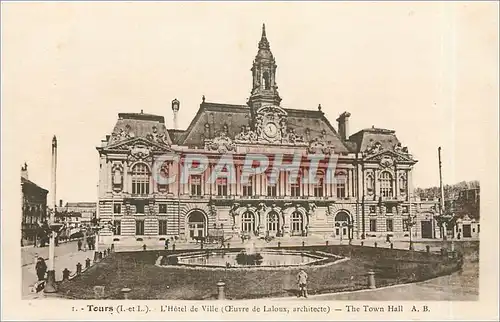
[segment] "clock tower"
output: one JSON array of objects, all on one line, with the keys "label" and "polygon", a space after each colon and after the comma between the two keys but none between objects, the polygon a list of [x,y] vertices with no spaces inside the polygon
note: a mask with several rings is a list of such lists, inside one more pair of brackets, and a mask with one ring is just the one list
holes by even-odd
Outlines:
[{"label": "clock tower", "polygon": [[255,58],[251,69],[253,78],[253,83],[251,95],[248,101],[248,104],[252,111],[252,116],[260,108],[268,105],[279,106],[281,101],[275,79],[276,71],[276,64],[267,39],[266,34],[265,25],[263,25],[261,39],[258,46],[259,50]]}]

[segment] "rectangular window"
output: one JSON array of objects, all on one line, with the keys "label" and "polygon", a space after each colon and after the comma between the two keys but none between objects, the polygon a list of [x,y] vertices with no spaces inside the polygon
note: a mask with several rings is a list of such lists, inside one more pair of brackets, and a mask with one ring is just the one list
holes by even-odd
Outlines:
[{"label": "rectangular window", "polygon": [[393,206],[391,205],[387,205],[386,208],[386,213],[388,214],[392,214],[393,212]]},{"label": "rectangular window", "polygon": [[167,204],[159,204],[159,213],[162,214],[166,214],[167,212]]},{"label": "rectangular window", "polygon": [[136,235],[144,235],[144,221],[142,220],[136,220]]},{"label": "rectangular window", "polygon": [[114,213],[116,214],[120,214],[121,212],[121,204],[114,204]]},{"label": "rectangular window", "polygon": [[376,211],[376,206],[369,206],[369,209],[370,213],[375,213]]},{"label": "rectangular window", "polygon": [[114,226],[114,235],[121,235],[121,221],[117,220],[115,220],[113,224]]},{"label": "rectangular window", "polygon": [[376,219],[370,219],[370,232],[376,232],[377,230]]},{"label": "rectangular window", "polygon": [[191,195],[194,196],[201,196],[201,176],[199,175],[192,175],[190,178],[190,185]]},{"label": "rectangular window", "polygon": [[323,179],[321,178],[319,178],[317,183],[314,187],[314,196],[317,197],[323,197]]},{"label": "rectangular window", "polygon": [[159,235],[167,235],[167,221],[165,220],[159,220]]},{"label": "rectangular window", "polygon": [[291,196],[294,197],[299,197],[300,195],[300,183],[294,183],[292,184],[291,185]]},{"label": "rectangular window", "polygon": [[393,232],[393,220],[391,219],[387,219],[386,222],[386,230],[389,232]]},{"label": "rectangular window", "polygon": [[276,197],[277,195],[277,185],[268,185],[267,190],[267,195],[272,197]]},{"label": "rectangular window", "polygon": [[227,196],[228,194],[228,183],[227,178],[218,178],[217,181],[217,195],[222,196]]},{"label": "rectangular window", "polygon": [[336,190],[337,198],[345,198],[346,196],[346,183],[344,182],[337,182],[336,185]]},{"label": "rectangular window", "polygon": [[136,213],[140,214],[144,214],[145,212],[145,207],[144,203],[140,202],[139,202],[135,204],[136,208]]},{"label": "rectangular window", "polygon": [[243,185],[243,196],[252,196],[252,190],[253,178],[251,177],[249,177],[247,182]]},{"label": "rectangular window", "polygon": [[402,221],[403,231],[407,232],[408,230],[409,232],[409,220],[408,218],[404,218]]}]

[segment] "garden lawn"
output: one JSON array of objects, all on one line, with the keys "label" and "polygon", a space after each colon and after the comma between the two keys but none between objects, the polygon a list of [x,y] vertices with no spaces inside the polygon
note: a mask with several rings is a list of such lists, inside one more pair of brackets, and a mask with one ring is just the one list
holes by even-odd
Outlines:
[{"label": "garden lawn", "polygon": [[[220,279],[226,283],[226,298],[231,299],[241,299],[288,296],[297,294],[296,276],[299,269],[291,267],[280,269],[253,269],[243,270],[235,268],[223,269],[192,269],[183,267],[155,266],[156,257],[165,255],[167,251],[143,251],[135,252],[113,253],[102,261],[90,268],[81,275],[69,281],[63,282],[59,285],[59,292],[65,297],[77,299],[95,299],[94,286],[105,286],[105,299],[122,299],[120,290],[125,287],[132,288],[128,299],[153,299],[194,300],[215,299],[217,290],[216,284]],[[304,266],[309,276],[308,283],[309,294],[315,294],[356,290],[367,288],[367,272],[371,270],[375,272],[377,287],[419,281],[453,273],[461,267],[461,260],[433,254],[370,247],[333,245],[304,247],[307,250],[328,252],[339,255],[350,257],[350,260],[327,266]],[[293,250],[304,249],[300,247],[285,247]]]}]

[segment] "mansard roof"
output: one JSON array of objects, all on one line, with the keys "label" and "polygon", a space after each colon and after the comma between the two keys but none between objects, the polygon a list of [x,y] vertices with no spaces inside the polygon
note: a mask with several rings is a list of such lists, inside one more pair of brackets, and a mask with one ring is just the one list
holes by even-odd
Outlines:
[{"label": "mansard roof", "polygon": [[113,145],[117,142],[127,138],[145,138],[149,140],[156,139],[158,136],[165,144],[170,145],[172,142],[165,125],[164,117],[156,115],[143,113],[141,110],[141,113],[119,113],[118,118],[111,135],[107,141],[107,146]]},{"label": "mansard roof", "polygon": [[[177,144],[193,147],[204,147],[204,140],[213,138],[219,135],[227,125],[227,136],[233,139],[241,132],[243,127],[251,125],[251,109],[246,105],[225,104],[208,102],[203,102],[191,123],[185,131],[173,130],[169,130],[170,135],[175,133]],[[309,110],[291,109],[283,108],[287,114],[287,122],[288,128],[294,129],[296,134],[302,136],[307,141],[324,136],[323,141],[330,141],[336,153],[350,153],[348,145],[341,141],[336,131],[327,119],[322,111],[316,110]]]},{"label": "mansard roof", "polygon": [[375,144],[380,143],[381,148],[384,150],[394,150],[395,147],[401,144],[395,134],[395,131],[381,128],[371,127],[373,128],[367,128],[357,132],[349,137],[349,141],[354,145],[356,145],[352,147],[355,148],[356,152],[365,152],[375,145]]}]

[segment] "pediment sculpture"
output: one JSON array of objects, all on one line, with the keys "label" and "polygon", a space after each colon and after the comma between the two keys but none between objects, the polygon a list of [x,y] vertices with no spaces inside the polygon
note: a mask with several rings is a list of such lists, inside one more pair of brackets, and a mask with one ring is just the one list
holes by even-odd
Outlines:
[{"label": "pediment sculpture", "polygon": [[139,160],[143,160],[148,158],[151,154],[151,150],[145,145],[134,145],[130,150],[130,156],[134,159]]},{"label": "pediment sculpture", "polygon": [[205,143],[205,149],[211,151],[216,151],[220,153],[232,152],[236,152],[236,147],[232,140],[227,136],[226,132],[222,131],[220,135],[211,140],[206,140]]},{"label": "pediment sculpture", "polygon": [[385,155],[381,158],[380,163],[380,165],[384,168],[392,167],[394,164],[394,159],[391,157],[387,155]]},{"label": "pediment sculpture", "polygon": [[334,151],[331,141],[327,141],[327,142],[322,141],[318,138],[315,138],[309,142],[309,145],[307,149],[308,153],[315,154],[324,154],[329,155],[333,153]]},{"label": "pediment sculpture", "polygon": [[257,142],[258,137],[257,133],[250,128],[250,126],[246,125],[248,126],[243,126],[241,132],[235,136],[235,142],[248,143],[252,143]]},{"label": "pediment sculpture", "polygon": [[160,133],[158,132],[158,128],[155,126],[152,127],[152,132],[151,132],[146,135],[146,139],[147,139],[150,141],[168,145],[168,142],[165,134],[164,133]]},{"label": "pediment sculpture", "polygon": [[381,143],[379,142],[374,142],[376,143],[371,143],[366,147],[365,152],[368,155],[373,155],[381,152],[384,150]]},{"label": "pediment sculpture", "polygon": [[291,128],[288,128],[286,132],[283,135],[282,141],[285,143],[303,143],[305,142],[303,136],[296,134],[295,129]]},{"label": "pediment sculpture", "polygon": [[130,125],[126,125],[125,128],[121,128],[111,134],[111,140],[110,138],[111,143],[115,143],[126,139],[132,138],[135,136],[131,129]]}]

